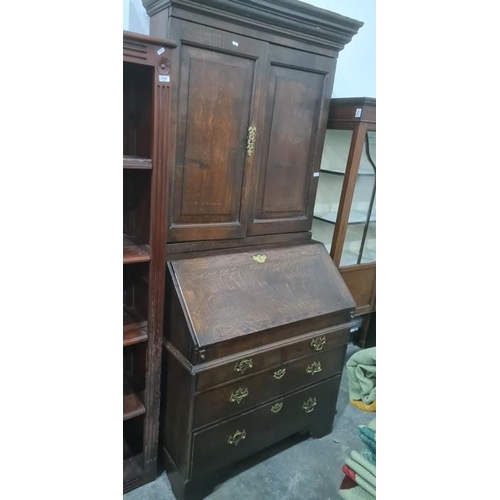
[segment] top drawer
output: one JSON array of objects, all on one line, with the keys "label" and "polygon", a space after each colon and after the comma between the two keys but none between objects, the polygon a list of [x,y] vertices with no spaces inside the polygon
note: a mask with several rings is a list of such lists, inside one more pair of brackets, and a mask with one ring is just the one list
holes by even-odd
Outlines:
[{"label": "top drawer", "polygon": [[260,372],[294,359],[316,353],[333,349],[348,342],[350,330],[357,323],[353,322],[329,329],[315,332],[295,338],[293,343],[289,340],[269,345],[266,350],[256,350],[243,353],[238,357],[232,357],[231,362],[221,363],[207,363],[204,369],[198,372],[197,381],[197,390],[200,391],[243,376]]}]

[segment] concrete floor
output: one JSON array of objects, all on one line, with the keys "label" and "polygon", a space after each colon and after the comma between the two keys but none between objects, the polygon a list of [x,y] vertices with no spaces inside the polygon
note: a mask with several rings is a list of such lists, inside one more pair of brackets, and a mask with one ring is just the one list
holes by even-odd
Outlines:
[{"label": "concrete floor", "polygon": [[[341,468],[352,449],[361,450],[364,446],[358,436],[358,426],[367,423],[375,417],[375,413],[364,412],[349,404],[347,381],[344,370],[337,405],[337,414],[330,434],[320,439],[294,437],[268,449],[258,455],[235,466],[232,474],[211,493],[206,500],[335,500],[339,499],[337,491],[344,476]],[[124,495],[124,500],[175,500],[166,474],[164,472],[154,481]],[[358,348],[350,344],[347,351],[346,361]]]}]

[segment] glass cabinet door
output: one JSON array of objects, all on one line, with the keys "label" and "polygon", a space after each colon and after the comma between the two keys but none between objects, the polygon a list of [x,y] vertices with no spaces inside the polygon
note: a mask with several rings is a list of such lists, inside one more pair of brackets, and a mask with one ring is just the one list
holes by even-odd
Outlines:
[{"label": "glass cabinet door", "polygon": [[365,138],[353,195],[340,263],[340,266],[356,265],[362,263],[374,262],[376,258],[376,193],[375,189],[376,169],[376,135],[374,131],[368,131]]},{"label": "glass cabinet door", "polygon": [[332,241],[341,195],[353,132],[352,130],[330,130],[326,131],[323,153],[320,168],[320,173],[313,217],[312,231],[312,235],[314,239],[322,242],[330,253]]}]

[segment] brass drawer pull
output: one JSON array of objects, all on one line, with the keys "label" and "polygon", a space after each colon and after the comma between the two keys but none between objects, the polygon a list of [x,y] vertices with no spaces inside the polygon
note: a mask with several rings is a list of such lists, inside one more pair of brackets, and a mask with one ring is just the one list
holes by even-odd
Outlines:
[{"label": "brass drawer pull", "polygon": [[248,388],[244,387],[245,388],[239,387],[236,391],[231,393],[231,395],[229,399],[230,402],[235,402],[238,404],[240,404],[242,400],[248,396],[249,392]]},{"label": "brass drawer pull", "polygon": [[273,377],[278,380],[282,378],[283,378],[286,372],[286,368],[282,368],[274,372]]},{"label": "brass drawer pull", "polygon": [[283,402],[276,402],[271,408],[271,412],[276,413],[277,413],[281,410],[283,406]]},{"label": "brass drawer pull", "polygon": [[231,434],[228,438],[227,443],[231,445],[238,445],[240,441],[246,438],[246,431],[244,428],[242,431],[238,430],[232,435]]},{"label": "brass drawer pull", "polygon": [[322,371],[321,362],[314,362],[308,366],[306,370],[306,373],[312,375]]},{"label": "brass drawer pull", "polygon": [[253,363],[251,358],[247,359],[245,359],[240,361],[235,364],[234,371],[243,374],[249,369],[253,367]]},{"label": "brass drawer pull", "polygon": [[311,397],[302,404],[302,409],[307,413],[311,413],[314,409],[317,403],[317,401],[315,397]]},{"label": "brass drawer pull", "polygon": [[321,336],[319,337],[315,337],[311,342],[311,346],[314,350],[318,351],[322,350],[326,342],[326,338],[325,336]]}]

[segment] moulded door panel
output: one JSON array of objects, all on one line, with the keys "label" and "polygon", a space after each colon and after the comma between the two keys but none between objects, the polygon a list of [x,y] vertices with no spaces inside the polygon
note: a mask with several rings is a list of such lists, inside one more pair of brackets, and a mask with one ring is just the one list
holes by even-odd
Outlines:
[{"label": "moulded door panel", "polygon": [[256,182],[255,204],[252,211],[248,234],[252,235],[304,231],[309,230],[312,222],[312,210],[318,179],[313,175],[319,166],[333,79],[334,60],[325,57],[279,47],[271,46],[265,128],[257,140],[262,142],[262,159]]}]

